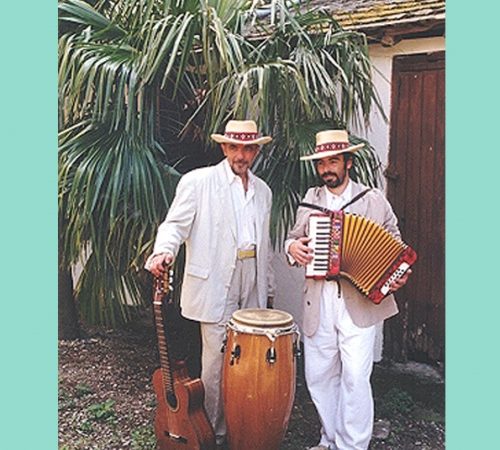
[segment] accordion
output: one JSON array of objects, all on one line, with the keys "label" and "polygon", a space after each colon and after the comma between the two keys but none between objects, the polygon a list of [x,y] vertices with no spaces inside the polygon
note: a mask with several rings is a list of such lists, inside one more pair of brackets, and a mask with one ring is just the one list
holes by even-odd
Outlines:
[{"label": "accordion", "polygon": [[377,223],[362,216],[341,211],[335,211],[330,214],[312,214],[309,219],[309,246],[314,250],[313,259],[306,267],[306,278],[333,280],[341,276],[348,278],[360,291],[376,304],[380,303],[384,297],[388,295],[391,284],[405,273],[417,259],[416,252],[409,246],[394,236]]}]

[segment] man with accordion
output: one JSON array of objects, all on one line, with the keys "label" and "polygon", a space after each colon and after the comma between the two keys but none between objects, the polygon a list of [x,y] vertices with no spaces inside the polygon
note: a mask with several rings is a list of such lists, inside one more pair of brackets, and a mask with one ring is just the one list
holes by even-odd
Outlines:
[{"label": "man with accordion", "polygon": [[[309,189],[298,209],[296,222],[284,245],[290,264],[306,266],[306,282],[303,306],[303,323],[306,381],[322,425],[320,443],[312,449],[335,449],[344,450],[367,449],[372,435],[374,410],[370,378],[372,368],[376,324],[396,314],[398,309],[392,293],[405,284],[411,271],[410,266],[416,258],[415,253],[401,241],[396,217],[389,203],[380,190],[369,188],[350,179],[349,170],[353,164],[353,153],[364,145],[351,145],[345,130],[329,130],[317,133],[315,152],[300,160],[313,160],[318,176],[325,185]],[[390,266],[378,268],[383,263]]]}]

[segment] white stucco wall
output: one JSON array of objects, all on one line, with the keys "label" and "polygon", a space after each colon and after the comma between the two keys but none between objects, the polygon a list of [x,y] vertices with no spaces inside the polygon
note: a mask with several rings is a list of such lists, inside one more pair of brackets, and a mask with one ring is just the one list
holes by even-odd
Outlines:
[{"label": "white stucco wall", "polygon": [[[445,40],[442,36],[437,38],[416,39],[402,41],[392,47],[384,47],[378,44],[370,46],[370,55],[374,68],[373,76],[374,82],[388,120],[390,116],[391,94],[392,64],[394,56],[441,51],[445,50]],[[284,310],[292,314],[300,327],[302,319],[301,305],[304,281],[303,269],[289,267],[283,254],[276,254],[273,261],[276,274],[277,290],[275,301],[275,308]],[[353,129],[352,132],[367,139],[376,150],[383,165],[383,170],[387,167],[390,141],[390,124],[384,120],[381,114],[373,112],[370,119],[370,125],[368,129]],[[381,324],[378,328],[375,350],[375,360],[380,361],[382,354],[382,347],[383,337]],[[385,180],[383,180],[383,187],[385,191]]]}]

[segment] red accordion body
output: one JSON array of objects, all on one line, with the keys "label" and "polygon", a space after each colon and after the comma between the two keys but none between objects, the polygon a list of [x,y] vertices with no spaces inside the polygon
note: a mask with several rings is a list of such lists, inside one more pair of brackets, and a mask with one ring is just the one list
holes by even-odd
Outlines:
[{"label": "red accordion body", "polygon": [[314,251],[313,260],[306,267],[306,278],[334,280],[341,276],[348,278],[365,295],[376,304],[380,303],[384,297],[388,295],[391,283],[401,277],[417,259],[416,253],[411,247],[392,235],[381,226],[373,221],[362,216],[341,211],[335,211],[331,214],[311,214],[309,221],[309,228],[310,246]]}]

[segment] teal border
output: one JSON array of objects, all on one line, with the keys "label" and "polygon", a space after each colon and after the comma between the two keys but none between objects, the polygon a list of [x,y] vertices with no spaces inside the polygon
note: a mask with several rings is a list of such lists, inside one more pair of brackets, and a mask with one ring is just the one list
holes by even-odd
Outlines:
[{"label": "teal border", "polygon": [[499,247],[498,197],[500,173],[499,148],[497,134],[500,128],[498,53],[499,32],[498,13],[500,8],[496,2],[459,2],[449,0],[447,4],[446,93],[447,134],[446,213],[447,264],[446,279],[447,334],[446,345],[446,407],[447,450],[500,448],[498,407],[500,399],[499,352],[500,306],[497,282],[500,278]]},{"label": "teal border", "polygon": [[7,1],[2,6],[2,24],[0,28],[1,54],[0,85],[2,90],[0,108],[1,175],[0,182],[2,219],[1,296],[1,324],[0,328],[1,358],[0,406],[1,416],[0,449],[33,449],[40,450],[57,449],[57,180],[57,2],[19,2]]},{"label": "teal border", "polygon": [[[29,3],[6,2],[2,9],[3,22],[0,32],[2,47],[0,85],[3,89],[0,110],[2,229],[2,308],[0,334],[2,349],[2,364],[0,388],[2,432],[0,436],[0,447],[10,449],[31,448],[41,450],[57,448],[57,156],[57,73],[57,2],[40,2]],[[447,171],[446,236],[447,240],[446,301],[447,312],[446,361],[446,449],[451,450],[495,448],[498,444],[498,405],[500,401],[500,378],[497,371],[500,313],[498,288],[499,248],[497,211],[499,148],[495,134],[499,127],[499,75],[496,69],[498,57],[498,5],[493,2],[461,2],[449,0],[447,4],[446,86],[447,90]]]}]

